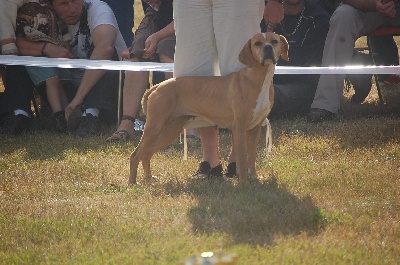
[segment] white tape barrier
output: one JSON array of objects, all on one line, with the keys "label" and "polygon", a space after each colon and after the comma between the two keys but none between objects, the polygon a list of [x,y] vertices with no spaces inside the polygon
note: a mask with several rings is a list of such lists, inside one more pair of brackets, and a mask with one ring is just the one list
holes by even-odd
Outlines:
[{"label": "white tape barrier", "polygon": [[30,66],[47,67],[70,68],[94,69],[113,70],[145,71],[150,71],[173,72],[173,63],[163,63],[141,62],[120,61],[100,60],[73,59],[55,58],[24,56],[0,55],[0,64],[11,65],[19,65]]},{"label": "white tape barrier", "polygon": [[[31,66],[48,67],[71,68],[97,69],[110,70],[146,71],[150,71],[173,72],[173,63],[163,63],[141,62],[120,61],[98,60],[72,59],[38,57],[24,56],[0,55],[0,64],[11,65],[20,65]],[[365,66],[359,65],[357,66],[335,67],[300,67],[280,66],[276,66],[275,74],[400,74],[400,66]]]}]

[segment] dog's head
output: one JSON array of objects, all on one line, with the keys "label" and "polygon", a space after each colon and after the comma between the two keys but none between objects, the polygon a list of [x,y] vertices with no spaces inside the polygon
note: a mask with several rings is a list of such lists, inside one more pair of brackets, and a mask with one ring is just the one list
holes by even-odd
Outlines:
[{"label": "dog's head", "polygon": [[253,67],[257,65],[261,65],[262,66],[270,64],[276,64],[280,56],[287,61],[289,60],[288,56],[288,52],[289,46],[286,38],[282,36],[272,32],[267,32],[265,35],[260,33],[253,36],[245,45],[241,51],[239,55],[239,61],[249,67]]}]

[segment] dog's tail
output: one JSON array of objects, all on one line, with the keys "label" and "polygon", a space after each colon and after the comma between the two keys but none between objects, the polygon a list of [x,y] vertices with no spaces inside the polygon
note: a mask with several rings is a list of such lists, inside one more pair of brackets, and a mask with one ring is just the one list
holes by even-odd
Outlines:
[{"label": "dog's tail", "polygon": [[156,85],[147,90],[143,96],[142,101],[142,107],[144,115],[148,116],[147,115],[147,107],[148,97],[155,91],[158,86],[159,85]]}]

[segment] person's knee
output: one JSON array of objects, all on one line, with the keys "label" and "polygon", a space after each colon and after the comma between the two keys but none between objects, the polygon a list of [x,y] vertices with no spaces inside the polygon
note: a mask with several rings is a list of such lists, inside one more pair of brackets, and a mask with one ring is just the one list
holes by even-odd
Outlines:
[{"label": "person's knee", "polygon": [[162,63],[172,63],[174,62],[173,58],[170,57],[164,54],[160,53],[159,56],[159,61]]},{"label": "person's knee", "polygon": [[330,27],[348,27],[357,20],[355,19],[359,16],[358,14],[358,10],[355,8],[351,6],[346,4],[341,4],[335,11],[331,17],[330,22]]}]

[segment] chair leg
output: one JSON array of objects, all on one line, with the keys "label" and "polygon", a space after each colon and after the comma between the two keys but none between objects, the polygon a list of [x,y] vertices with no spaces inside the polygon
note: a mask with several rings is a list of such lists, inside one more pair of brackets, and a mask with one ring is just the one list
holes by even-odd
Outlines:
[{"label": "chair leg", "polygon": [[[380,104],[384,104],[384,100],[383,99],[380,85],[378,80],[378,76],[377,74],[373,74],[374,78],[376,86],[376,87],[378,94]],[[373,50],[371,45],[370,44],[370,38],[371,37],[367,36],[367,44],[369,53],[372,59],[373,65],[377,66],[376,65],[376,58],[375,58]]]}]

